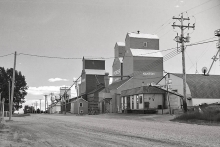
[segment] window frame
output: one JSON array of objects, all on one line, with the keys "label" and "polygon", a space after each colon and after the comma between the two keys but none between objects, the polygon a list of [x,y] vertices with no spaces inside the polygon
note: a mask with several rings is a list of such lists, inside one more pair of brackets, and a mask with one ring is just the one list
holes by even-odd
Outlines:
[{"label": "window frame", "polygon": [[83,103],[81,101],[79,107],[83,107]]},{"label": "window frame", "polygon": [[143,42],[143,47],[147,47],[148,46],[148,42]]}]

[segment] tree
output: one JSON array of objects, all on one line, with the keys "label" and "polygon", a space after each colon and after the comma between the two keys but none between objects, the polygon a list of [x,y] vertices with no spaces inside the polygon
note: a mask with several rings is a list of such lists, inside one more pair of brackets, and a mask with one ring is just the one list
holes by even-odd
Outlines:
[{"label": "tree", "polygon": [[[25,76],[21,74],[21,72],[16,70],[15,73],[15,80],[14,84],[15,84],[13,101],[14,103],[14,110],[20,110],[18,109],[22,108],[22,103],[26,102],[25,101],[25,97],[27,94],[26,89],[27,91],[28,87],[27,84],[25,80]],[[10,86],[12,85],[13,69],[14,68],[6,69],[5,71],[4,67],[0,67],[0,92],[2,92],[1,98],[5,98],[5,103],[9,103],[9,83],[10,81]],[[10,92],[11,94],[11,91]]]},{"label": "tree", "polygon": [[25,105],[24,110],[23,108],[24,114],[29,113],[33,113],[35,111],[33,106]]}]

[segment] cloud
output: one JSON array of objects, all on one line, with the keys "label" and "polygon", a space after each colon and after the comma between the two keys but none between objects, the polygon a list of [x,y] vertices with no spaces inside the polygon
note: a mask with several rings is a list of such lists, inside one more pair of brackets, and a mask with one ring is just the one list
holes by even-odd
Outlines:
[{"label": "cloud", "polygon": [[54,82],[61,81],[69,81],[67,79],[55,78],[51,78],[47,80],[50,82]]},{"label": "cloud", "polygon": [[27,91],[29,93],[27,94],[38,95],[42,95],[52,93],[59,93],[60,87],[62,86],[41,86],[39,87],[29,87]]},{"label": "cloud", "polygon": [[[27,91],[28,93],[29,94],[37,96],[42,95],[42,96],[46,94],[49,95],[47,94],[54,93],[56,95],[58,95],[60,92],[60,87],[66,87],[66,85],[61,85],[63,86],[47,86],[33,87],[29,87]],[[71,95],[72,97],[76,96],[76,92],[75,87],[72,87],[71,90]]]}]

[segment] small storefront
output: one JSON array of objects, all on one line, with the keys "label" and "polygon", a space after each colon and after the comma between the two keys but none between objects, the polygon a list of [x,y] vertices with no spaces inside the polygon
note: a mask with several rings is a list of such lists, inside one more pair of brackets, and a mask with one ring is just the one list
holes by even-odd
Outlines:
[{"label": "small storefront", "polygon": [[142,87],[140,87],[123,91],[122,90],[121,101],[121,105],[122,111],[125,110],[129,113],[129,112],[140,111],[140,112],[141,113],[145,113],[139,110],[149,110],[165,108],[166,107],[165,102],[166,101],[165,96],[165,92],[162,90],[154,87],[144,86]]}]

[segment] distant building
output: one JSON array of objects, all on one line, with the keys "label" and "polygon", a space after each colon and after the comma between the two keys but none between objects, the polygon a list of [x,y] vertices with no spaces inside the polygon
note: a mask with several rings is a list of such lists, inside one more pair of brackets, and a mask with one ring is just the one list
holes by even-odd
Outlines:
[{"label": "distant building", "polygon": [[98,97],[96,97],[94,93],[97,93],[96,90],[105,85],[105,76],[107,76],[108,76],[108,74],[106,75],[105,68],[105,60],[95,59],[89,59],[83,58],[82,62],[83,66],[81,79],[81,83],[79,85],[79,97],[81,97],[87,101],[88,101],[88,110],[90,111],[94,109],[96,109],[98,112]]},{"label": "distant building", "polygon": [[75,100],[71,102],[71,113],[76,114],[88,114],[88,103],[85,99],[81,98],[79,98],[75,99]]}]

